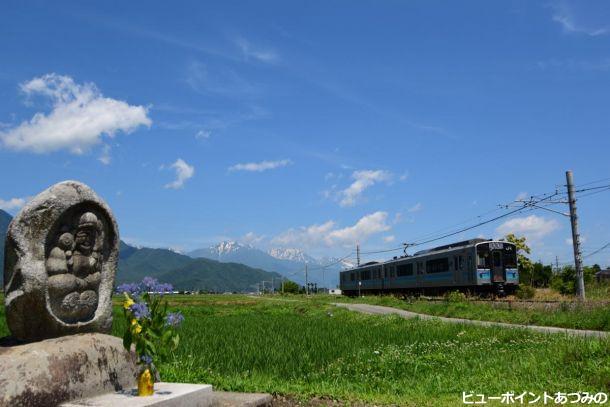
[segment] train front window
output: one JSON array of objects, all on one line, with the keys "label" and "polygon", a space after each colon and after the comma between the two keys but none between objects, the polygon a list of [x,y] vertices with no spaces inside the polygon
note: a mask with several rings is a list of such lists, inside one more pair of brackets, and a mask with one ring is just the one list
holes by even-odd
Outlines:
[{"label": "train front window", "polygon": [[505,268],[517,268],[517,260],[516,249],[514,245],[509,244],[505,244],[503,250],[502,257],[503,263]]}]

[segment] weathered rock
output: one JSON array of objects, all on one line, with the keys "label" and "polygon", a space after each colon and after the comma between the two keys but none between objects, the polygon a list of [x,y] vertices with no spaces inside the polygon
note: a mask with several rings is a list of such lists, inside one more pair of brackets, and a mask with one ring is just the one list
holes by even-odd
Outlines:
[{"label": "weathered rock", "polygon": [[9,406],[56,406],[65,401],[90,397],[105,393],[114,392],[132,388],[136,384],[137,370],[134,354],[129,353],[124,349],[120,338],[102,334],[83,334],[62,337],[19,346],[5,347],[0,346],[0,407]]},{"label": "weathered rock", "polygon": [[117,225],[109,207],[87,185],[74,181],[66,181],[54,185],[31,200],[11,222],[6,239],[4,273],[6,318],[13,337],[21,341],[33,341],[84,332],[109,332],[112,324],[112,309],[111,298],[118,257],[119,238]]}]

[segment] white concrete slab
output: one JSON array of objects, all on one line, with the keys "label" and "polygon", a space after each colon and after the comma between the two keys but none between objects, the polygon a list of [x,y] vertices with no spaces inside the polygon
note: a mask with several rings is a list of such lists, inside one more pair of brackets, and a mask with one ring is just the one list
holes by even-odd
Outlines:
[{"label": "white concrete slab", "polygon": [[68,402],[60,405],[63,407],[119,407],[125,406],[134,407],[164,406],[162,407],[205,407],[217,405],[211,385],[203,384],[167,383],[163,382],[155,383],[155,391],[154,395],[145,397],[138,397],[135,389],[128,391],[109,393],[98,396],[80,400]]}]

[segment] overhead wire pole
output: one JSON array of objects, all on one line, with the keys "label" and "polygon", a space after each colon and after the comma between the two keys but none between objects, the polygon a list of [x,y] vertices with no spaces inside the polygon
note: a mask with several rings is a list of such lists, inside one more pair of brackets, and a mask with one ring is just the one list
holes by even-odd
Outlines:
[{"label": "overhead wire pole", "polygon": [[574,195],[573,175],[571,171],[567,171],[566,174],[567,188],[569,205],[573,247],[577,282],[577,296],[581,301],[585,301],[585,294],[584,279],[582,267],[582,260],[580,246],[580,238],[578,228],[578,220],[576,203],[576,199]]},{"label": "overhead wire pole", "polygon": [[308,265],[306,262],[305,267],[305,272],[306,290],[306,294],[308,297],[309,293],[309,289],[308,274]]}]

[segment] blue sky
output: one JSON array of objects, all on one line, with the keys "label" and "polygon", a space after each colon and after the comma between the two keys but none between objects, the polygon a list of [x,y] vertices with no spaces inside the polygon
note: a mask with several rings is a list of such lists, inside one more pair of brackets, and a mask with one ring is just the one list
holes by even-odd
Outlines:
[{"label": "blue sky", "polygon": [[[302,248],[315,255],[344,256],[359,242],[365,250],[391,248],[439,230],[477,222],[485,214],[514,199],[564,188],[565,170],[573,169],[577,185],[610,177],[610,119],[610,7],[606,2],[532,1],[497,2],[373,1],[233,2],[102,2],[96,3],[70,2],[9,2],[1,6],[0,31],[0,206],[14,214],[27,199],[59,180],[76,179],[91,185],[114,209],[123,239],[136,244],[194,249],[225,239],[238,239],[265,248],[278,246]],[[570,261],[569,219],[544,210],[520,213],[438,243],[479,236],[496,237],[511,231],[530,237],[534,259]],[[584,250],[592,251],[610,241],[608,214],[610,191],[579,200]],[[610,249],[586,260],[610,266]],[[609,184],[609,179],[588,186]]]}]

